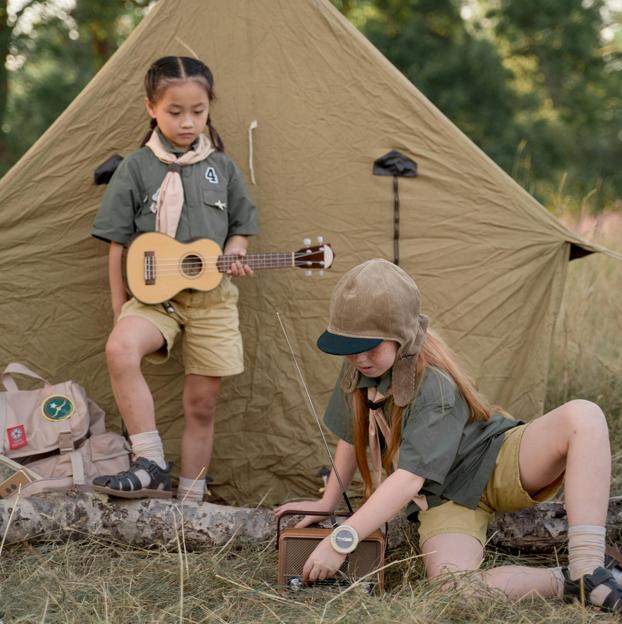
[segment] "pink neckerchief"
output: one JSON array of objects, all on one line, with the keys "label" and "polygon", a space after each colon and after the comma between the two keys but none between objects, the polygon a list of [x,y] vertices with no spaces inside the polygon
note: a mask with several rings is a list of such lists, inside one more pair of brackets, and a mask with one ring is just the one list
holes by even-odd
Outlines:
[{"label": "pink neckerchief", "polygon": [[206,135],[200,133],[196,146],[179,157],[166,150],[157,132],[154,131],[145,145],[151,150],[158,160],[170,165],[159,190],[156,205],[156,231],[165,233],[172,237],[176,234],[184,201],[184,192],[180,172],[183,166],[196,163],[206,159],[215,149]]},{"label": "pink neckerchief", "polygon": [[[369,408],[369,422],[368,431],[369,443],[373,468],[374,489],[378,488],[382,480],[382,456],[378,430],[382,433],[385,441],[385,445],[389,445],[391,438],[390,428],[384,416],[383,405],[386,396],[379,392],[377,387],[367,387],[367,396]],[[418,495],[412,498],[420,509],[424,511],[428,509],[427,498],[423,495]],[[399,459],[399,448],[392,459],[393,470],[397,470]],[[378,405],[373,409],[372,405]]]}]

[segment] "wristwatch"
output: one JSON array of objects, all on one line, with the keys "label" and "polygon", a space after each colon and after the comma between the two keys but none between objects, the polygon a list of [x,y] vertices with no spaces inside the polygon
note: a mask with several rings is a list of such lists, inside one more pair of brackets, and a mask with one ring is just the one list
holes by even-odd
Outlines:
[{"label": "wristwatch", "polygon": [[341,554],[348,554],[355,550],[358,544],[359,540],[358,534],[354,528],[343,523],[334,529],[330,536],[330,541],[331,545],[335,551]]}]

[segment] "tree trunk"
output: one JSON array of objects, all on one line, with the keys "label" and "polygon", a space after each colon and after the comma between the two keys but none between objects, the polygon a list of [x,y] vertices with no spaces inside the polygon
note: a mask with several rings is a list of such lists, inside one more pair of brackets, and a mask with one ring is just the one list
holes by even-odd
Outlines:
[{"label": "tree trunk", "polygon": [[8,162],[9,158],[5,138],[5,134],[2,128],[5,121],[9,87],[8,80],[8,71],[6,66],[12,29],[8,22],[7,0],[0,0],[0,162]]},{"label": "tree trunk", "polygon": [[[71,492],[39,495],[24,499],[0,501],[0,541],[4,535],[5,545],[23,541],[62,541],[97,536],[137,546],[159,545],[177,547],[178,539],[189,550],[211,545],[238,544],[270,540],[276,535],[276,519],[270,510],[232,507],[207,503],[178,505],[177,501],[153,499],[132,500],[114,499],[99,495]],[[562,548],[566,542],[566,514],[561,502],[540,503],[533,508],[509,514],[498,514],[490,527],[490,543],[497,547],[539,552]],[[401,515],[389,524],[389,547],[394,548],[406,542],[415,542],[416,525],[410,523]],[[608,519],[609,539],[619,539],[622,528],[622,496],[610,499]],[[287,520],[289,525],[293,522],[293,517]]]}]

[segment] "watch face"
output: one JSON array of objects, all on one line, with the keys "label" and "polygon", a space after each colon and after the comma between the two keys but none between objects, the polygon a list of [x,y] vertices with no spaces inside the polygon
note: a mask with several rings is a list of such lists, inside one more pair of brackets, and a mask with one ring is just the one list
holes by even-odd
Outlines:
[{"label": "watch face", "polygon": [[334,539],[337,546],[341,549],[345,551],[352,549],[355,544],[355,538],[353,534],[349,529],[345,528],[335,529],[335,535]]}]

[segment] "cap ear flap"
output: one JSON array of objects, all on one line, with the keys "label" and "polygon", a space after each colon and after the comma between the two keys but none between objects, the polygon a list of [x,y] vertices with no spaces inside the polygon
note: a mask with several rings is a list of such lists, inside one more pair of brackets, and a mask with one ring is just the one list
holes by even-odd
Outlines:
[{"label": "cap ear flap", "polygon": [[418,323],[417,332],[414,340],[410,344],[406,344],[401,348],[393,368],[392,377],[392,391],[394,399],[394,403],[398,406],[403,407],[407,405],[415,398],[416,388],[416,361],[425,339],[429,320],[426,315],[420,314],[418,318]]},{"label": "cap ear flap", "polygon": [[417,354],[419,353],[422,347],[426,335],[429,322],[428,316],[424,314],[419,314],[419,325],[417,333],[414,344],[414,353]]},{"label": "cap ear flap", "polygon": [[357,386],[359,378],[359,372],[353,365],[346,361],[343,364],[340,382],[340,386],[343,391],[348,394],[353,393]]}]

